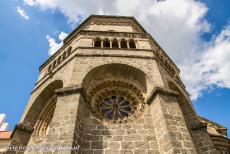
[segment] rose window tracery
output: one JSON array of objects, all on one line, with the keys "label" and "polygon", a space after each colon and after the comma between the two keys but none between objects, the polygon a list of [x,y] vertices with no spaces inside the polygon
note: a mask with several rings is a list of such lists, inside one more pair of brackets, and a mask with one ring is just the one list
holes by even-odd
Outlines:
[{"label": "rose window tracery", "polygon": [[133,111],[132,106],[129,101],[124,98],[125,97],[119,96],[111,96],[113,97],[105,98],[100,105],[100,111],[105,114],[104,115],[105,117],[111,120],[116,120],[120,118],[127,117]]},{"label": "rose window tracery", "polygon": [[143,94],[142,89],[137,86],[133,84],[126,81],[116,80],[105,80],[107,81],[102,81],[96,84],[90,88],[88,92],[90,96],[90,105],[94,113],[95,113],[101,118],[106,121],[116,123],[124,123],[133,119],[135,119],[141,114],[144,109],[145,106]]}]

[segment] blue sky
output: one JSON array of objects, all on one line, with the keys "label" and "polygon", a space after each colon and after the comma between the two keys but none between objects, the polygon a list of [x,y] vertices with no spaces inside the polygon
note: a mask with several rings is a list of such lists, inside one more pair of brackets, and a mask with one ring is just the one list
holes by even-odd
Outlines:
[{"label": "blue sky", "polygon": [[[198,114],[223,125],[230,129],[230,83],[230,76],[226,68],[230,66],[226,57],[230,58],[229,49],[229,29],[230,13],[229,8],[230,4],[230,0],[222,0],[221,3],[217,0],[193,1],[189,5],[182,0],[176,0],[175,2],[180,4],[181,10],[185,12],[183,16],[179,16],[184,12],[180,12],[170,13],[174,8],[171,3],[166,1],[160,2],[155,1],[141,4],[145,8],[139,7],[138,11],[134,6],[138,6],[141,1],[135,0],[132,7],[127,5],[124,1],[116,0],[112,4],[104,6],[103,0],[98,1],[98,4],[91,5],[78,0],[68,0],[61,3],[54,0],[52,4],[47,3],[43,0],[1,0],[0,3],[0,39],[1,44],[0,53],[0,67],[1,71],[0,80],[1,87],[0,88],[1,97],[0,106],[0,113],[6,113],[7,117],[7,121],[10,125],[10,131],[14,128],[15,124],[19,122],[39,73],[38,68],[50,55],[49,51],[61,44],[59,37],[61,32],[69,34],[82,20],[90,14],[107,14],[130,15],[135,16],[140,23],[147,29],[179,66],[182,70],[182,78],[190,92],[193,103]],[[180,26],[180,34],[172,32]],[[217,54],[215,53],[222,53],[220,57],[218,54],[214,60],[210,56]],[[198,67],[205,68],[203,72],[197,71]],[[212,66],[215,67],[216,72],[212,70]],[[223,61],[224,67],[219,66]]]}]

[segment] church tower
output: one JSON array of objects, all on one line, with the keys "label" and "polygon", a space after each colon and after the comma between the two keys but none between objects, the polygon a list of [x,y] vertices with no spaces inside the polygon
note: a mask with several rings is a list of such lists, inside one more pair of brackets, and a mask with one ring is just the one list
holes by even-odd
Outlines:
[{"label": "church tower", "polygon": [[[188,94],[183,84],[180,79],[178,68],[158,44],[133,17],[111,16],[104,16],[92,15],[83,22],[72,32],[67,37],[64,41],[64,45],[39,68],[40,74],[23,115],[19,124],[17,124],[12,134],[12,139],[10,148],[27,146],[27,149],[20,149],[25,153],[64,153],[68,154],[72,153],[85,154],[172,154],[176,153],[193,154],[209,153],[218,154],[220,151],[227,152],[229,147],[229,141],[226,136],[226,128],[213,122],[210,126],[211,122],[197,115],[192,105]],[[221,136],[225,145],[216,144],[207,129],[215,126],[216,136]]]}]

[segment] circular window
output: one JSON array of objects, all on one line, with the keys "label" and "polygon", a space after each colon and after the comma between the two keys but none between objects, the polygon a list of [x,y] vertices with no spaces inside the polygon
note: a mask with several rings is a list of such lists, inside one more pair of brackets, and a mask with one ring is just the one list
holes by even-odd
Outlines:
[{"label": "circular window", "polygon": [[128,117],[129,114],[133,112],[132,106],[128,100],[121,96],[111,96],[111,97],[103,99],[102,103],[100,105],[100,111],[103,113],[104,117],[105,117],[111,120],[118,120],[120,118]]},{"label": "circular window", "polygon": [[122,123],[127,122],[127,121],[132,119],[136,119],[144,108],[145,106],[143,95],[137,86],[134,86],[133,84],[123,81],[104,81],[103,83],[97,84],[88,92],[90,96],[90,105],[94,113],[96,113],[99,117],[105,119],[103,120],[115,123]]}]

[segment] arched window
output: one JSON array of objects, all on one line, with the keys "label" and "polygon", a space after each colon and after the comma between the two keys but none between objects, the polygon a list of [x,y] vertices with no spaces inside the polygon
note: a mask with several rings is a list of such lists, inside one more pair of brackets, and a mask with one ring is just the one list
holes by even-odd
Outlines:
[{"label": "arched window", "polygon": [[50,72],[52,68],[52,65],[49,65],[48,70],[48,72]]},{"label": "arched window", "polygon": [[136,46],[134,40],[130,40],[129,43],[129,47],[132,48],[136,48]]},{"label": "arched window", "polygon": [[121,42],[121,48],[127,48],[127,43],[125,39],[122,39]]},{"label": "arched window", "polygon": [[103,42],[103,47],[108,48],[110,48],[110,44],[109,39],[106,38]]},{"label": "arched window", "polygon": [[72,47],[69,47],[67,51],[67,55],[71,55],[70,54],[72,50]]},{"label": "arched window", "polygon": [[60,62],[61,64],[61,56],[59,56],[57,61],[59,65]]},{"label": "arched window", "polygon": [[118,48],[119,47],[117,39],[114,39],[112,43],[112,48]]},{"label": "arched window", "polygon": [[66,57],[66,52],[64,52],[62,58],[63,61]]},{"label": "arched window", "polygon": [[57,64],[57,63],[56,59],[53,63],[53,68],[55,68]]},{"label": "arched window", "polygon": [[97,38],[94,43],[94,47],[101,47],[101,40],[98,38]]}]

